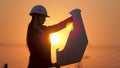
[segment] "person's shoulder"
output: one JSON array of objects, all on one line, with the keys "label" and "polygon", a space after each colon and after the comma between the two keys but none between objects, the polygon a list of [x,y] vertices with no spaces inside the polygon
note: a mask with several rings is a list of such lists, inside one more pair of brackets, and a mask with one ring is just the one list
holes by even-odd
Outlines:
[{"label": "person's shoulder", "polygon": [[33,23],[31,21],[28,26],[28,30],[31,31],[35,31],[37,30],[33,27]]}]

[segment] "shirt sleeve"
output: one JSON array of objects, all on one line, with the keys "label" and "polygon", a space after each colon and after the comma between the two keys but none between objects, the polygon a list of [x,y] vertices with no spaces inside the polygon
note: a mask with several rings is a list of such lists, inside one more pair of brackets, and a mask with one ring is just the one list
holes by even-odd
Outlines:
[{"label": "shirt sleeve", "polygon": [[65,28],[67,23],[72,22],[72,16],[59,23],[52,26],[47,26],[49,27],[45,28],[45,31],[49,31],[51,33],[56,32],[64,28]]}]

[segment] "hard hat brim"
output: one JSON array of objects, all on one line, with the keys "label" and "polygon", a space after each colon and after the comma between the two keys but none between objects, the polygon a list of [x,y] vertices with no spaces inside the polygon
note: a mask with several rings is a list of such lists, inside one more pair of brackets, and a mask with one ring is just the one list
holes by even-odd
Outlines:
[{"label": "hard hat brim", "polygon": [[[38,15],[44,15],[42,14],[32,13],[28,14],[31,16],[35,14]],[[45,15],[43,16],[48,17],[49,17],[51,16]]]}]

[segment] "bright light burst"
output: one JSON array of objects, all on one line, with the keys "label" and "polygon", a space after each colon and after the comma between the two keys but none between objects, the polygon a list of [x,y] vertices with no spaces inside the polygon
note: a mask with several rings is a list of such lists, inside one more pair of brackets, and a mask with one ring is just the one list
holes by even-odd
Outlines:
[{"label": "bright light burst", "polygon": [[57,44],[59,41],[59,37],[57,33],[54,33],[50,34],[51,45],[52,44]]}]

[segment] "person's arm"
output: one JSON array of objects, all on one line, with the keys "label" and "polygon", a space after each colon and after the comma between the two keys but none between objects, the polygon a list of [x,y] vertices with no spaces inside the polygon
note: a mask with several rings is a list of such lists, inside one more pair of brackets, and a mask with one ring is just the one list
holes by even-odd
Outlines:
[{"label": "person's arm", "polygon": [[52,26],[48,26],[45,30],[51,32],[51,33],[56,32],[66,27],[66,24],[72,22],[72,16],[63,21],[57,24]]}]

